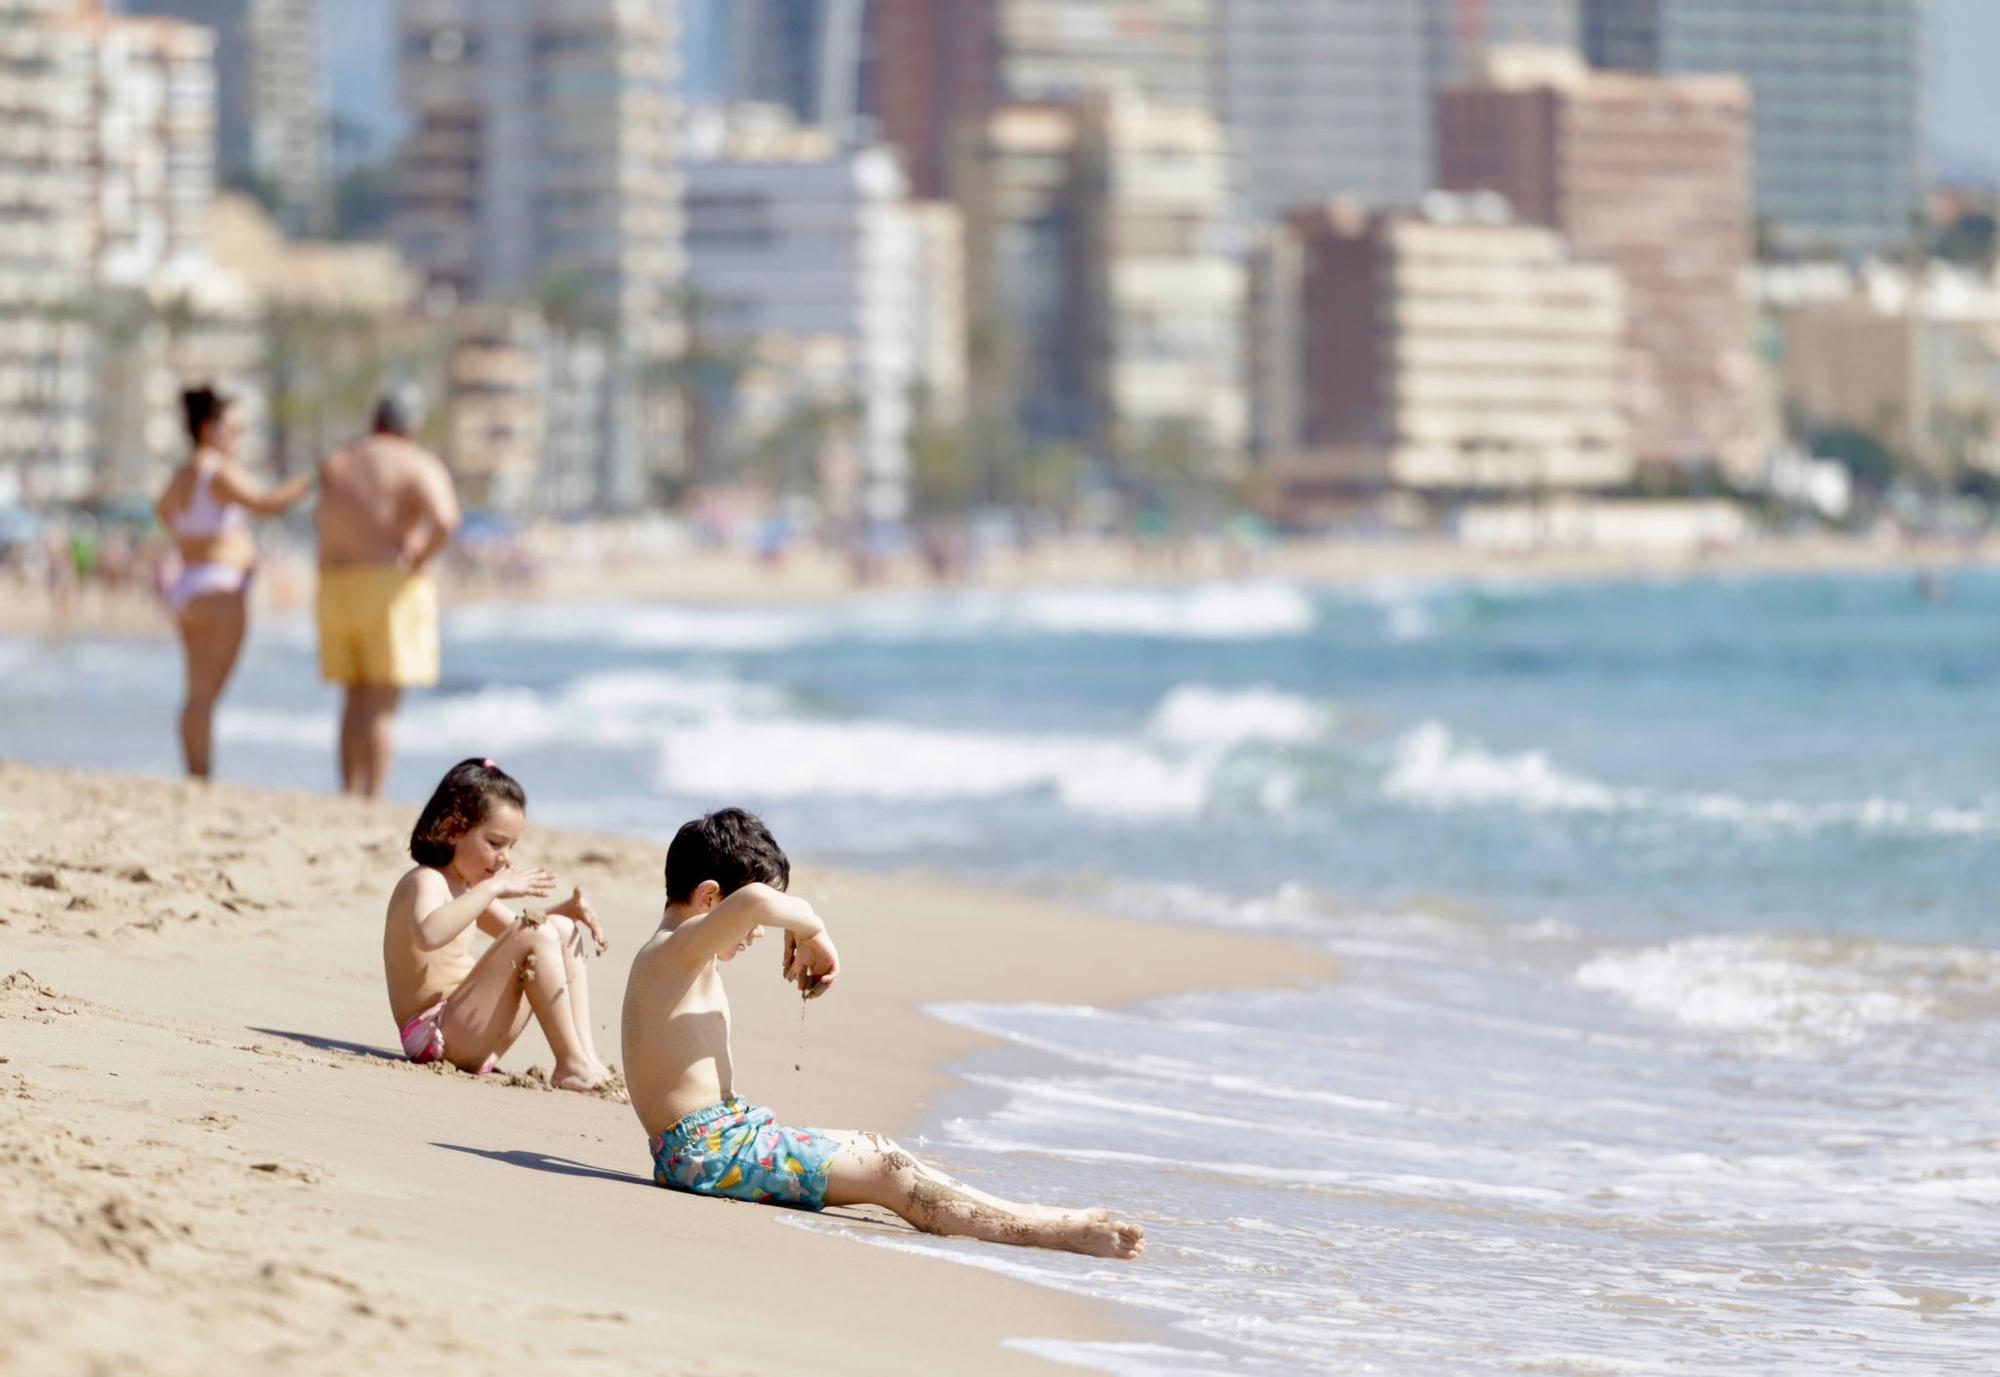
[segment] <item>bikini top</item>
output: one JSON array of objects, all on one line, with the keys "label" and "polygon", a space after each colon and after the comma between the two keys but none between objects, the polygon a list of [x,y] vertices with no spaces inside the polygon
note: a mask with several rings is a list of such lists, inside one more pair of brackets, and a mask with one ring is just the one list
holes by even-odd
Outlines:
[{"label": "bikini top", "polygon": [[212,489],[214,465],[204,464],[196,469],[193,493],[187,505],[171,519],[170,524],[175,534],[184,538],[212,538],[248,526],[248,513],[242,505],[217,498]]}]

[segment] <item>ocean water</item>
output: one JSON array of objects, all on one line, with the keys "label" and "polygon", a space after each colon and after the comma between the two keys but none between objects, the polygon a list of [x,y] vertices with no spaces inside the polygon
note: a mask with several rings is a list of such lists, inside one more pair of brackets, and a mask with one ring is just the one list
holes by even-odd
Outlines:
[{"label": "ocean water", "polygon": [[[1273,581],[1117,591],[883,595],[833,607],[724,610],[613,606],[473,610],[450,623],[445,685],[405,709],[394,793],[415,802],[451,759],[490,752],[529,782],[536,820],[664,837],[685,815],[729,801],[757,806],[793,852],[853,866],[914,866],[1038,886],[1141,919],[1284,934],[1337,955],[1343,978],[1305,991],[1180,995],[1123,1009],[939,1003],[936,1016],[993,1034],[924,1132],[924,1151],[1001,1194],[1115,1205],[1148,1221],[1153,1243],[1140,1267],[918,1238],[889,1243],[1140,1305],[1157,1323],[1145,1344],[1022,1346],[1115,1373],[1992,1373],[2000,1347],[2000,865],[2000,578],[1958,575],[1936,601],[1897,577],[1400,585],[1328,594]],[[179,663],[172,645],[0,643],[0,755],[168,772]],[[314,681],[306,627],[272,622],[255,636],[218,725],[222,767],[232,777],[318,786],[330,769],[333,695]]]}]

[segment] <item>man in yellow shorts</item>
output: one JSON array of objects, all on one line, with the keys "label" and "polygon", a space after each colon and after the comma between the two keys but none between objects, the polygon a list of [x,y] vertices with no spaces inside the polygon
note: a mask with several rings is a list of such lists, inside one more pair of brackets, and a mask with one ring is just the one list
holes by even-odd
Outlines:
[{"label": "man in yellow shorts", "polygon": [[387,393],[376,406],[371,435],[336,452],[326,463],[316,518],[319,576],[317,607],[322,677],[346,688],[340,735],[340,768],[344,792],[380,798],[391,758],[393,719],[403,688],[435,685],[440,671],[438,592],[427,571],[459,527],[461,515],[450,475],[441,459],[410,440],[422,422],[413,390]]}]

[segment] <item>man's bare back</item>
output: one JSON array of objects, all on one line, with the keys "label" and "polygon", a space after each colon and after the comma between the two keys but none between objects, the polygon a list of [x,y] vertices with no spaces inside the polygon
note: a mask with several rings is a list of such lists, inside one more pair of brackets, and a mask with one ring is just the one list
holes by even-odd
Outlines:
[{"label": "man's bare back", "polygon": [[438,456],[400,436],[378,432],[339,449],[326,463],[316,521],[319,567],[323,570],[386,565],[421,570],[442,549],[459,523],[459,509],[449,472]]}]

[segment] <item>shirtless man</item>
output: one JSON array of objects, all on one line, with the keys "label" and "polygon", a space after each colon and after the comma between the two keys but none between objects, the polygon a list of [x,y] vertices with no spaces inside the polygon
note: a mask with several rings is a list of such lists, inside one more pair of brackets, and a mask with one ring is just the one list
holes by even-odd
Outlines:
[{"label": "shirtless man", "polygon": [[667,907],[660,927],[634,958],[621,1017],[623,1054],[633,1106],[648,1136],[657,1184],[678,1191],[816,1210],[832,1205],[872,1204],[891,1210],[921,1231],[1130,1259],[1144,1249],[1144,1229],[1099,1209],[1066,1209],[1010,1202],[978,1191],[915,1159],[877,1133],[783,1128],[769,1111],[734,1096],[729,1007],[720,967],[751,946],[764,926],[785,930],[784,976],[808,999],[825,994],[839,974],[839,959],[823,921],[808,902],[788,894],[790,862],[758,818],[740,809],[724,809],[684,825],[665,858]]},{"label": "shirtless man", "polygon": [[409,439],[421,422],[414,391],[386,393],[376,407],[371,435],[332,454],[322,470],[322,493],[316,516],[319,580],[317,606],[323,679],[345,686],[339,750],[343,792],[379,798],[388,777],[394,716],[403,688],[436,684],[440,659],[437,592],[426,571],[459,527],[461,516],[450,475],[441,460]]}]

